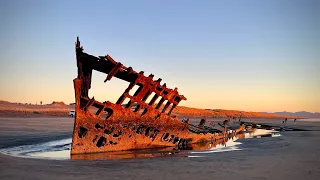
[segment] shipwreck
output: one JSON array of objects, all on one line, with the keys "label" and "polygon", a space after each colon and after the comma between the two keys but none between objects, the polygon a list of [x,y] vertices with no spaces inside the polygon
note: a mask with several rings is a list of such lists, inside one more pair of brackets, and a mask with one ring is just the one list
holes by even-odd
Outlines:
[{"label": "shipwreck", "polygon": [[[145,76],[143,71],[137,72],[131,67],[127,67],[116,61],[110,55],[95,57],[84,52],[83,48],[80,44],[79,38],[77,38],[76,47],[76,54],[78,73],[77,78],[73,79],[75,94],[75,119],[71,150],[71,154],[83,154],[103,152],[109,152],[152,148],[167,147],[171,147],[175,149],[189,149],[193,147],[198,147],[197,144],[209,143],[223,140],[244,130],[244,125],[230,130],[227,126],[221,129],[215,129],[207,127],[203,119],[199,125],[192,124],[187,121],[182,121],[176,116],[172,115],[173,110],[177,107],[180,102],[188,99],[179,93],[177,88],[171,89],[166,86],[161,79],[153,80],[154,74]],[[105,82],[112,80],[112,78],[117,78],[129,82],[129,86],[125,89],[123,93],[115,103],[107,101],[103,102],[99,102],[93,97],[89,97],[88,93],[91,87],[92,70],[101,72],[106,74]],[[129,93],[135,86],[138,86],[137,91]],[[96,112],[91,110],[96,108]],[[129,102],[124,104],[125,100]]]}]

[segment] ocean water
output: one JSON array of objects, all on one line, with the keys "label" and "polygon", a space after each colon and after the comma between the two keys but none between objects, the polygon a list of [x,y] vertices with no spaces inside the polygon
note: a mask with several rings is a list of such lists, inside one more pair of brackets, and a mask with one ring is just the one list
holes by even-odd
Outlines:
[{"label": "ocean water", "polygon": [[299,121],[306,122],[319,122],[320,124],[320,118],[312,118],[308,119],[298,119],[297,122]]}]

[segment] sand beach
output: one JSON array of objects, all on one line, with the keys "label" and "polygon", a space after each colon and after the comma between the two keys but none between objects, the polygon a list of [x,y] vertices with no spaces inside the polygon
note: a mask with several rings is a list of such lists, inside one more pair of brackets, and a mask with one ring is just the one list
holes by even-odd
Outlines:
[{"label": "sand beach", "polygon": [[[241,150],[237,151],[210,153],[197,157],[176,156],[176,155],[161,157],[115,160],[56,160],[16,157],[3,154],[0,154],[0,169],[1,179],[56,179],[86,179],[161,179],[288,179],[292,180],[297,179],[318,179],[320,176],[320,122],[316,120],[306,121],[308,120],[299,121],[295,123],[289,120],[286,126],[303,128],[311,131],[293,131],[281,132],[281,137],[271,138],[238,139],[242,143]],[[22,145],[39,143],[71,137],[73,126],[73,118],[67,117],[31,117],[27,118],[9,117],[0,117],[0,148],[5,148]],[[281,125],[282,119],[245,119],[248,121]]]}]

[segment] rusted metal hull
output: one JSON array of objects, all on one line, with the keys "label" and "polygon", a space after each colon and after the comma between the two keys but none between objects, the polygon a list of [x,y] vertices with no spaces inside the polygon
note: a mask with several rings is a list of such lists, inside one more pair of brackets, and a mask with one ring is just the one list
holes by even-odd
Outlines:
[{"label": "rusted metal hull", "polygon": [[[145,149],[121,151],[112,151],[97,153],[91,153],[75,154],[71,155],[71,159],[76,160],[95,160],[116,159],[141,158],[159,157],[177,154],[182,155],[186,155],[190,154],[190,151],[182,151],[174,146],[169,146],[171,147],[165,147],[149,149]],[[208,141],[201,143],[188,144],[188,148],[191,150],[197,151],[210,150],[214,148],[218,145],[222,145],[225,146],[227,141],[230,139],[226,138],[220,138],[222,139],[218,139],[215,141]],[[241,133],[236,135],[236,138],[244,138],[244,134]]]},{"label": "rusted metal hull", "polygon": [[[154,81],[152,73],[147,77],[141,72],[137,73],[130,67],[128,68],[113,60],[109,55],[101,57],[95,57],[84,53],[79,41],[77,39],[76,49],[78,72],[78,76],[74,81],[76,108],[75,122],[72,143],[71,154],[94,153],[152,148],[165,147],[173,147],[179,149],[189,149],[190,144],[214,141],[225,138],[229,135],[225,132],[217,133],[191,133],[189,130],[189,124],[181,121],[176,117],[171,115],[171,113],[181,100],[186,100],[186,98],[178,93],[177,88],[173,89],[166,88],[166,84],[160,85],[161,79]],[[131,83],[115,104],[108,101],[102,102],[96,101],[94,97],[88,98],[88,92],[91,86],[91,82],[92,70],[96,70],[107,74],[105,82],[110,80],[115,77]],[[133,95],[128,94],[136,84],[139,87]],[[235,134],[243,130],[243,126],[231,133]],[[123,106],[124,99],[129,99],[128,103]],[[152,95],[150,102],[145,101]],[[160,101],[155,105],[155,101],[160,98]]]}]

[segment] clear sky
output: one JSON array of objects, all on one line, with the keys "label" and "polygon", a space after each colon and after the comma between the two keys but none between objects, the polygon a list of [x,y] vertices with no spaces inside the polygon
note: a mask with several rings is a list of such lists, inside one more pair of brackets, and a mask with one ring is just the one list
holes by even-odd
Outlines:
[{"label": "clear sky", "polygon": [[[86,52],[97,56],[109,54],[116,60],[139,71],[144,70],[145,74],[154,73],[156,80],[159,76],[170,88],[179,87],[179,92],[189,99],[181,104],[189,107],[232,109],[252,111],[303,111],[320,112],[320,1],[294,0],[261,0],[181,1],[111,1],[19,0],[1,0],[0,8],[0,99],[9,101],[35,103],[42,101],[47,104],[55,101],[74,102],[73,79],[77,76],[74,43],[78,35]],[[94,73],[91,94],[101,101],[109,100],[114,102],[125,89],[128,84],[115,79],[111,82],[103,83],[105,74]]]}]

